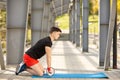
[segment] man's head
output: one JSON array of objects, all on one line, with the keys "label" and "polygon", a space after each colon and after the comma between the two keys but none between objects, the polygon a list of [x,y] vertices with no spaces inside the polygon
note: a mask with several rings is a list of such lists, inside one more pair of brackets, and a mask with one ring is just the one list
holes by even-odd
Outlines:
[{"label": "man's head", "polygon": [[50,32],[50,34],[54,40],[58,39],[59,38],[62,31],[60,31],[62,30],[57,27],[51,27]]}]

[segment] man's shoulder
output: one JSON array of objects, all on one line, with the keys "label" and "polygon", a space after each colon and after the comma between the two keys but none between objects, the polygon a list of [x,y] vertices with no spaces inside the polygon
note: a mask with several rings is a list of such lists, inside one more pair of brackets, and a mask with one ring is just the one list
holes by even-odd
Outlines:
[{"label": "man's shoulder", "polygon": [[39,40],[38,43],[42,43],[40,42],[44,43],[47,42],[45,43],[51,42],[49,35],[48,37],[45,37]]},{"label": "man's shoulder", "polygon": [[41,40],[45,41],[49,41],[49,39],[50,41],[49,36],[45,37]]}]

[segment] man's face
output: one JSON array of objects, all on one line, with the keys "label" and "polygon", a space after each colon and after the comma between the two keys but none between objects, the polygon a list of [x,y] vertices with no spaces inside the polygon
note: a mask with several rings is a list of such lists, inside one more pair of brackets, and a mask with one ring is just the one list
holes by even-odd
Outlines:
[{"label": "man's face", "polygon": [[61,33],[62,32],[53,32],[54,38],[56,40],[60,37]]}]

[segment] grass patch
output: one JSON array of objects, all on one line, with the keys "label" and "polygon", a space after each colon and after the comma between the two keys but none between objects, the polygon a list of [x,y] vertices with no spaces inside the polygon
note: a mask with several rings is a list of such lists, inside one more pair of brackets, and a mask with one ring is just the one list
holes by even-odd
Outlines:
[{"label": "grass patch", "polygon": [[[90,15],[88,20],[89,20],[88,28],[89,34],[99,34],[99,26],[98,22],[99,20],[99,16],[97,15]],[[64,30],[65,29],[67,29],[68,31],[69,27],[69,15],[68,14],[64,14],[64,15],[57,17],[56,22],[58,22],[59,27]],[[117,20],[118,23],[120,23],[120,15],[118,15]],[[82,30],[82,27],[81,28]]]},{"label": "grass patch", "polygon": [[67,14],[65,14],[56,18],[56,22],[57,22],[59,27],[64,30],[67,29],[69,29],[69,15]]},{"label": "grass patch", "polygon": [[[89,16],[89,25],[88,30],[89,28],[89,33],[96,33],[97,35],[98,31],[98,16],[96,15],[92,16]],[[69,27],[69,15],[68,14],[64,14],[64,15],[57,17],[56,22],[57,22],[59,27],[64,30],[65,29],[67,29],[68,31]]]},{"label": "grass patch", "polygon": [[89,32],[89,34],[98,34],[99,30],[98,21],[98,15],[90,15],[88,20],[89,20],[88,28]]}]

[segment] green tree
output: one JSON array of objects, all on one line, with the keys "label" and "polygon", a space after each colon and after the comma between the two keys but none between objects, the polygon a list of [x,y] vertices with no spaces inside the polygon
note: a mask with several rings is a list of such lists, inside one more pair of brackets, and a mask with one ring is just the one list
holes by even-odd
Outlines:
[{"label": "green tree", "polygon": [[89,3],[89,13],[93,15],[98,14],[98,0],[90,0]]},{"label": "green tree", "polygon": [[117,11],[120,16],[120,0],[117,0],[117,10],[119,11]]}]

